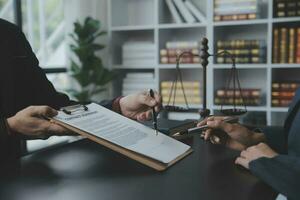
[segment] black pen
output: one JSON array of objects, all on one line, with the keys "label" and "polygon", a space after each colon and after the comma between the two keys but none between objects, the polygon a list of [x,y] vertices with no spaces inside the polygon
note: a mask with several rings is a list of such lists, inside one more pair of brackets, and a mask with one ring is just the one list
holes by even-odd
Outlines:
[{"label": "black pen", "polygon": [[[156,135],[158,135],[157,122],[157,115],[155,109],[155,107],[152,107],[152,114],[153,120],[153,124],[155,131]],[[154,93],[155,92],[151,89],[150,88],[149,93],[152,98],[155,98]]]},{"label": "black pen", "polygon": [[[196,127],[192,128],[178,132],[172,135],[172,137],[178,137],[186,135],[191,135],[200,133],[205,130],[209,128],[208,125],[202,125],[204,126]],[[239,119],[240,118],[234,117],[229,117],[222,120],[223,122],[232,123],[237,123]]]}]

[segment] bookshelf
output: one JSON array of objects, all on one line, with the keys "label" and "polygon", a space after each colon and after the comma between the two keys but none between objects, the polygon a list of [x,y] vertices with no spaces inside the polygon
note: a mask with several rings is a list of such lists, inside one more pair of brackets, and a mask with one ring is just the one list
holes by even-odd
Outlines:
[{"label": "bookshelf", "polygon": [[[259,0],[260,9],[262,14],[257,19],[233,21],[214,21],[214,1],[206,0],[191,0],[196,6],[206,17],[206,22],[188,23],[177,24],[172,22],[171,14],[164,0],[108,0],[107,8],[108,16],[108,33],[110,41],[110,65],[118,71],[119,77],[114,83],[112,91],[114,96],[121,95],[122,81],[126,73],[137,72],[150,72],[154,74],[156,90],[160,90],[160,81],[171,81],[175,72],[175,64],[161,64],[160,59],[159,50],[164,47],[166,41],[190,41],[195,40],[200,41],[203,36],[207,37],[209,41],[209,52],[215,52],[216,48],[216,41],[223,39],[260,39],[266,41],[266,56],[265,63],[255,64],[237,64],[237,68],[239,72],[242,88],[256,87],[261,89],[262,93],[262,97],[261,106],[247,106],[249,118],[256,114],[264,121],[266,125],[282,125],[285,116],[287,112],[287,107],[272,107],[272,99],[271,95],[273,81],[288,80],[300,80],[300,64],[272,63],[272,54],[273,28],[281,24],[294,24],[300,22],[300,17],[283,17],[279,18],[273,17],[273,1],[263,0]],[[122,45],[127,41],[133,40],[152,42],[155,46],[155,60],[153,65],[143,66],[126,66],[122,65]],[[208,106],[215,114],[220,107],[214,104],[214,100],[215,90],[224,83],[224,75],[231,69],[231,64],[216,64],[214,59],[210,58],[208,68]],[[187,81],[194,80],[202,82],[202,68],[200,64],[181,64],[183,79]],[[197,113],[185,113],[182,115],[172,113],[172,118],[197,118]],[[189,105],[196,109],[201,108],[201,105]]]}]

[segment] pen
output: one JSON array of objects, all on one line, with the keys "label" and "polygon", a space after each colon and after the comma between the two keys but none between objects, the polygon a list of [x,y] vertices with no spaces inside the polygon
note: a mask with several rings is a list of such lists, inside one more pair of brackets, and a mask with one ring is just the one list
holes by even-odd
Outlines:
[{"label": "pen", "polygon": [[[177,137],[186,135],[190,135],[198,133],[200,133],[208,128],[208,125],[202,125],[204,126],[196,127],[192,128],[178,132],[174,134],[173,133],[173,137]],[[229,123],[234,123],[238,122],[238,118],[236,117],[229,117],[221,121]]]},{"label": "pen", "polygon": [[[157,122],[157,117],[155,109],[155,107],[152,107],[152,112],[153,120],[153,124],[155,131],[156,135],[158,135]],[[154,98],[154,92],[151,88],[149,91],[150,96],[153,98]]]}]

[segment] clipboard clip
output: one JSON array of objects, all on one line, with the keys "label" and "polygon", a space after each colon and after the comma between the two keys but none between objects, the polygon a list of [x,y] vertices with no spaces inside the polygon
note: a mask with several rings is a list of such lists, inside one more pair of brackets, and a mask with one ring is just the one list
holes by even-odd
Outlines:
[{"label": "clipboard clip", "polygon": [[64,113],[69,115],[80,112],[84,112],[88,110],[88,107],[85,105],[81,104],[77,104],[75,105],[69,106],[61,108],[60,110],[64,112]]}]

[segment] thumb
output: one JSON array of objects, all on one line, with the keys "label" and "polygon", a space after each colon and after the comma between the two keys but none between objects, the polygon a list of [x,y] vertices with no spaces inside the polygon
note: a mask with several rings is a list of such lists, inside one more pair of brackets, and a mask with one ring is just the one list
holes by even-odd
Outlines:
[{"label": "thumb", "polygon": [[53,117],[57,115],[59,113],[56,110],[48,106],[37,106],[33,107],[32,115],[36,116],[47,117]]},{"label": "thumb", "polygon": [[143,95],[140,95],[139,99],[139,103],[143,105],[146,105],[150,107],[153,107],[157,105],[157,103],[155,99],[156,98],[153,98],[150,96],[146,94],[141,94]]}]

